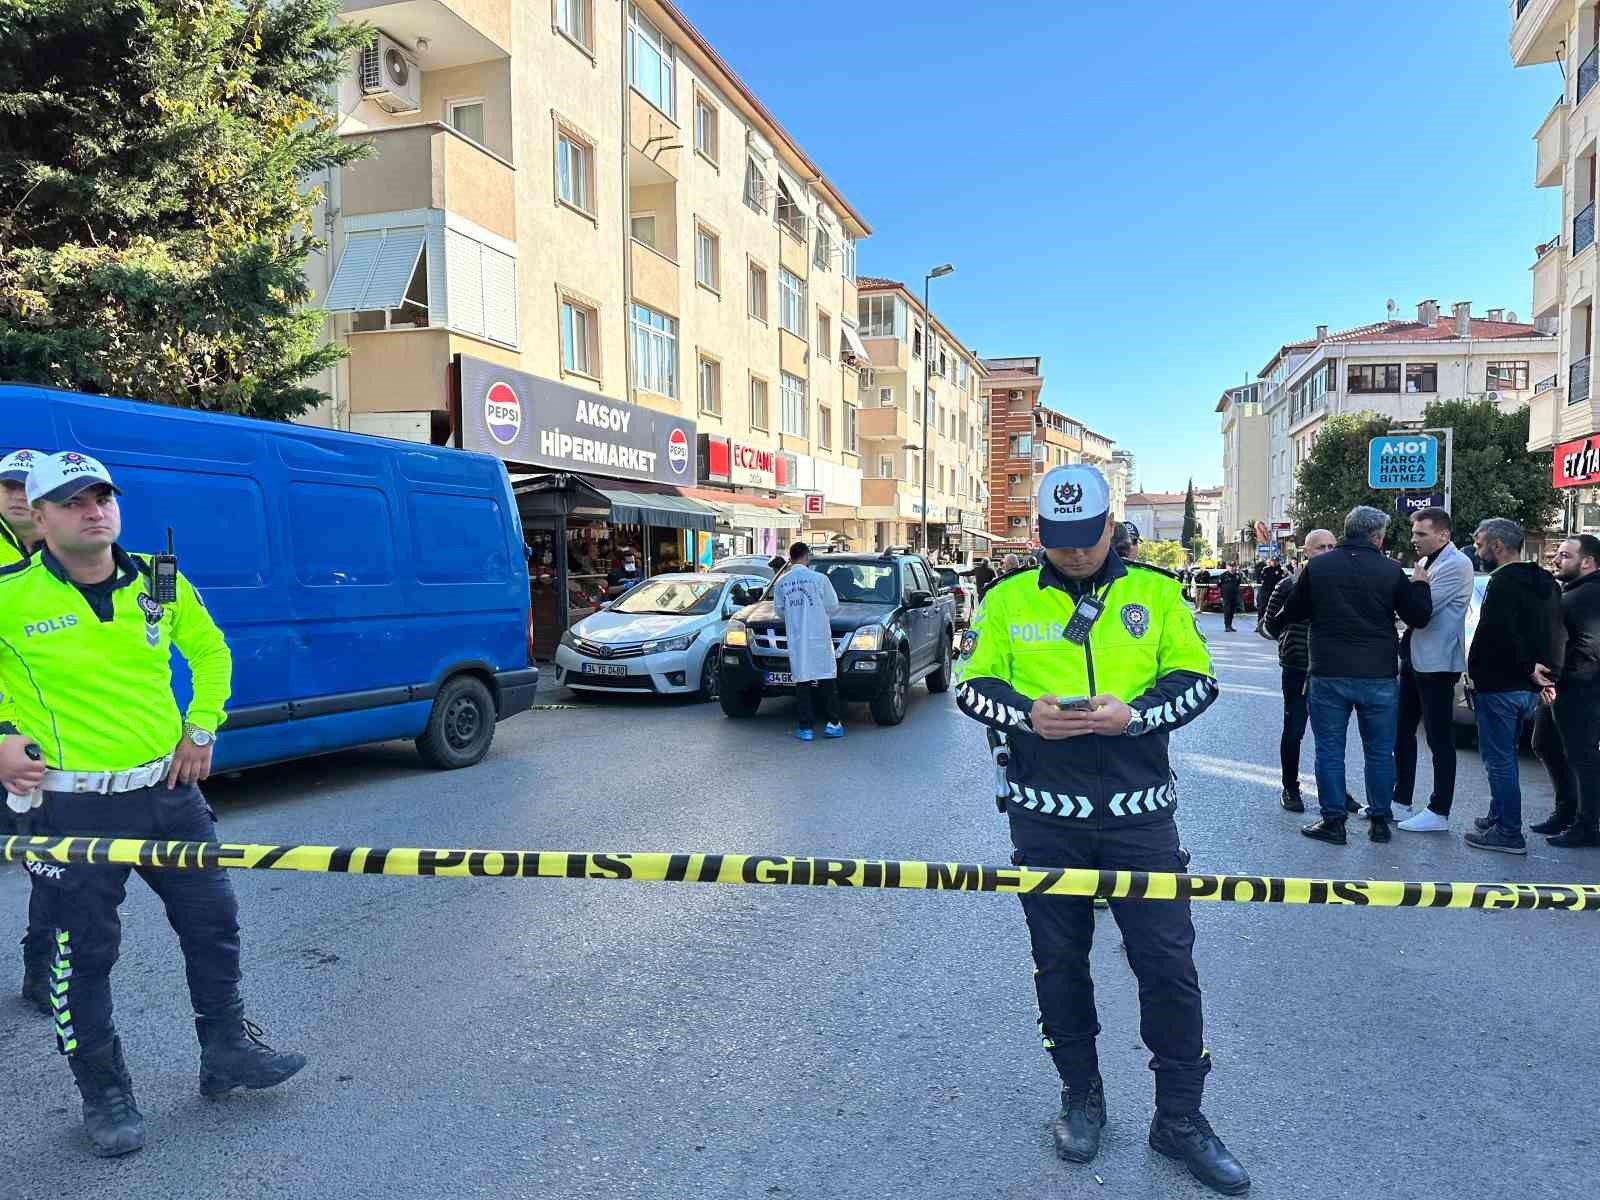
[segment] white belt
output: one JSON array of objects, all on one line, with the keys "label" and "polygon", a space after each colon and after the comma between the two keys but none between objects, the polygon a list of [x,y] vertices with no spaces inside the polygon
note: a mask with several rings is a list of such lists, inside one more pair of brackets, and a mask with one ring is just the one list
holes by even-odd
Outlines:
[{"label": "white belt", "polygon": [[40,789],[46,792],[117,794],[152,786],[165,779],[173,758],[169,755],[138,767],[116,772],[79,772],[47,770]]}]

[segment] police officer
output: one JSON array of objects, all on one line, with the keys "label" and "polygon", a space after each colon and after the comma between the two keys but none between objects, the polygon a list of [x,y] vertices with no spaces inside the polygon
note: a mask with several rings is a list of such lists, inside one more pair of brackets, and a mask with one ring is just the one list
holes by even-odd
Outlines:
[{"label": "police officer", "polygon": [[[1209,653],[1174,577],[1159,568],[1122,561],[1111,549],[1108,484],[1093,466],[1057,466],[1043,477],[1038,497],[1041,562],[991,586],[964,647],[958,705],[968,715],[1005,735],[1009,743],[1007,814],[1018,865],[1168,872],[1182,869],[1167,737],[1206,709],[1218,693]],[[1206,1186],[1232,1196],[1249,1189],[1249,1176],[1201,1114],[1202,1088],[1210,1063],[1203,1038],[1200,988],[1192,955],[1194,933],[1187,901],[1110,900],[1139,984],[1142,1037],[1153,1056],[1157,1108],[1148,1136],[1153,1149],[1181,1161]],[[1023,896],[1022,903],[1032,942],[1041,1033],[1064,1083],[1054,1139],[1060,1156],[1085,1164],[1097,1156],[1106,1109],[1095,1044],[1098,1027],[1088,961],[1095,920],[1088,897]]]},{"label": "police officer", "polygon": [[1130,521],[1114,522],[1112,551],[1125,563],[1136,560],[1141,539],[1136,523]]},{"label": "police officer", "polygon": [[[10,792],[42,795],[42,833],[194,841],[214,839],[214,817],[196,785],[209,774],[214,736],[230,689],[231,659],[226,643],[193,587],[179,574],[175,602],[158,603],[150,563],[121,549],[118,492],[104,466],[86,455],[70,451],[41,459],[28,479],[28,495],[46,544],[34,557],[0,570],[0,780]],[[58,1047],[67,1058],[82,1096],[85,1129],[95,1154],[112,1157],[141,1148],[145,1133],[113,1020],[109,974],[121,943],[118,915],[129,867],[29,863],[36,879],[59,892],[51,989]],[[270,1050],[245,1017],[239,991],[240,953],[236,898],[224,871],[137,869],[163,903],[183,951],[200,1047],[200,1092],[209,1097],[280,1084],[305,1066],[304,1056]],[[194,699],[181,717],[172,693],[169,646],[176,646],[191,668]]]},{"label": "police officer", "polygon": [[38,532],[32,511],[26,496],[26,481],[35,463],[44,457],[37,451],[22,449],[0,458],[0,568],[25,559],[42,541],[42,535]]}]

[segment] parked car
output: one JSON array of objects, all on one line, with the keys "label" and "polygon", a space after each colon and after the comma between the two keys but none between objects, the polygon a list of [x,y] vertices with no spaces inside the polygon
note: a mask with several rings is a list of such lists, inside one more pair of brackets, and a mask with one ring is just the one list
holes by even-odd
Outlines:
[{"label": "parked car", "polygon": [[975,611],[977,600],[977,587],[972,575],[972,568],[961,568],[947,565],[935,567],[941,591],[949,591],[954,601],[955,628],[959,631],[968,627]]},{"label": "parked car", "polygon": [[759,576],[710,572],[665,574],[640,583],[563,633],[555,658],[557,680],[576,692],[647,694],[698,694],[703,701],[716,698],[719,680],[716,655],[728,618],[767,583]]},{"label": "parked car", "polygon": [[772,565],[772,556],[762,555],[749,555],[732,557],[715,562],[710,567],[710,572],[719,573],[757,576],[770,581],[777,572]]},{"label": "parked car", "polygon": [[[1191,597],[1199,596],[1199,611],[1222,611],[1221,593],[1216,581],[1222,571],[1205,569],[1197,572],[1191,586]],[[1247,578],[1241,577],[1239,592],[1239,610],[1246,613],[1255,611],[1255,585]]]},{"label": "parked car", "polygon": [[[0,384],[0,449],[79,450],[105,462],[123,492],[123,545],[135,553],[162,550],[171,529],[181,570],[199,590],[226,637],[233,657],[232,690],[214,751],[214,770],[233,770],[397,738],[413,738],[424,762],[445,769],[479,762],[493,741],[496,723],[531,707],[539,678],[528,647],[530,583],[518,510],[504,466],[495,457],[440,447],[30,386]],[[173,685],[181,709],[191,697],[187,667],[177,658]]]},{"label": "parked car", "polygon": [[[810,566],[829,577],[841,604],[832,620],[840,700],[869,703],[874,720],[881,725],[896,725],[905,718],[911,685],[925,680],[931,693],[947,691],[953,679],[954,596],[939,592],[933,570],[921,555],[890,552],[882,554],[814,554]],[[770,600],[762,600],[738,612],[725,631],[720,659],[720,702],[726,715],[736,718],[754,717],[764,697],[793,694],[785,627]]]}]

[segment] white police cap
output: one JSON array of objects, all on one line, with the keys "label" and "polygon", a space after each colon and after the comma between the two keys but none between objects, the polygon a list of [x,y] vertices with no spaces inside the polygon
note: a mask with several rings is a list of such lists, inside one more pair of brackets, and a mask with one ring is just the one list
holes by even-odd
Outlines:
[{"label": "white police cap", "polygon": [[102,484],[111,487],[113,492],[120,494],[108,471],[98,460],[76,451],[69,451],[43,457],[36,461],[33,471],[27,478],[27,498],[31,504],[42,500],[61,504],[89,487]]},{"label": "white police cap", "polygon": [[1101,473],[1092,466],[1077,464],[1055,468],[1046,473],[1039,486],[1037,504],[1040,542],[1047,549],[1085,549],[1097,544],[1105,531],[1110,505],[1110,488]]},{"label": "white police cap", "polygon": [[0,481],[25,482],[37,464],[46,457],[42,452],[28,449],[20,449],[0,458]]}]

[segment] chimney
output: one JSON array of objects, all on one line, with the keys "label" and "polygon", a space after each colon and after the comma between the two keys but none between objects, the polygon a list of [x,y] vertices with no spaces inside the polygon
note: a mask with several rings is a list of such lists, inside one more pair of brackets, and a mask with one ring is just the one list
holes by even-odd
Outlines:
[{"label": "chimney", "polygon": [[1471,335],[1471,301],[1455,302],[1452,307],[1456,325],[1456,337],[1467,340]]},{"label": "chimney", "polygon": [[1417,323],[1427,326],[1432,326],[1436,321],[1439,315],[1439,308],[1437,300],[1424,300],[1417,305]]},{"label": "chimney", "polygon": [[1316,327],[1316,338],[1319,343],[1327,340],[1328,334],[1328,327],[1325,323]]},{"label": "chimney", "polygon": [[1505,318],[1505,314],[1503,309],[1495,308],[1487,309],[1487,319],[1494,322],[1502,322]]}]

